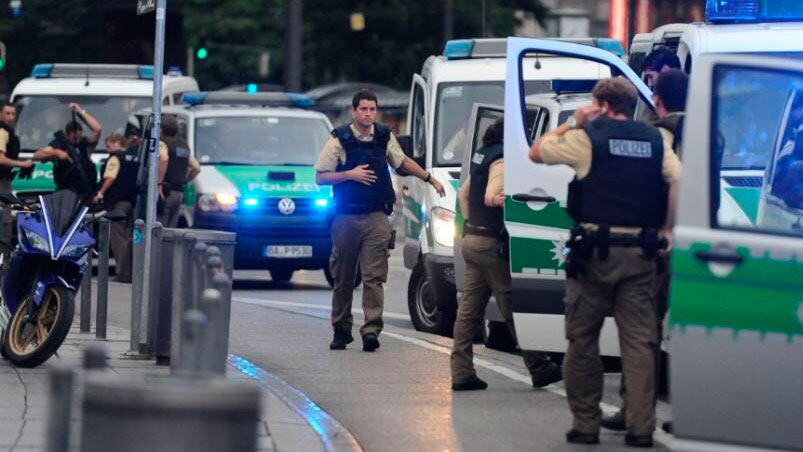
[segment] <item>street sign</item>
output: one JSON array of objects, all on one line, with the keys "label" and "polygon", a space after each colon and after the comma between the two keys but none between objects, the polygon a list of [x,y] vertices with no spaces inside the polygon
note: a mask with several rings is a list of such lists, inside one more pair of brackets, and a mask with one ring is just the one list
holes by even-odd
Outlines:
[{"label": "street sign", "polygon": [[141,15],[146,14],[155,10],[156,6],[156,0],[137,0],[137,15]]}]

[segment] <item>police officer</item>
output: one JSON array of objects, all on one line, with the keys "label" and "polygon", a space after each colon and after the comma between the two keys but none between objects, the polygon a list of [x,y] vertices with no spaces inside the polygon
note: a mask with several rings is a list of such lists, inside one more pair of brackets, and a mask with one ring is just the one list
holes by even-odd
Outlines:
[{"label": "police officer", "polygon": [[[33,169],[33,162],[29,160],[18,160],[20,149],[20,142],[18,137],[15,132],[14,127],[16,123],[16,108],[14,104],[8,103],[3,105],[2,110],[0,110],[0,193],[7,194],[12,194],[12,168]],[[2,225],[0,225],[0,240],[10,243],[12,234],[13,217],[5,212],[3,212]]]},{"label": "police officer", "polygon": [[[453,347],[451,355],[452,390],[458,391],[487,389],[487,383],[477,377],[472,361],[473,357],[472,345],[475,333],[485,319],[485,311],[490,295],[494,295],[511,335],[516,338],[512,312],[512,286],[507,249],[508,236],[504,226],[503,209],[504,204],[503,121],[499,120],[488,128],[483,137],[483,146],[473,155],[470,170],[470,175],[460,188],[458,196],[462,212],[466,219],[462,244],[462,253],[466,263],[463,299],[459,305],[453,333]],[[524,362],[531,374],[533,387],[539,388],[560,380],[561,376],[560,367],[550,361],[548,357],[541,353],[524,351]]]},{"label": "police officer", "polygon": [[159,205],[158,221],[165,227],[176,227],[178,214],[183,198],[183,193],[186,183],[193,180],[200,172],[201,168],[196,159],[191,155],[190,148],[185,139],[178,135],[178,123],[175,115],[165,115],[162,120],[161,127],[161,140],[159,146],[159,194],[161,201]]},{"label": "police officer", "polygon": [[115,279],[119,282],[131,282],[132,277],[131,268],[131,258],[132,216],[137,193],[136,180],[139,167],[139,155],[137,147],[125,148],[125,138],[117,132],[106,137],[106,147],[110,156],[105,163],[102,172],[102,184],[94,200],[96,204],[100,202],[107,211],[119,214],[122,218],[116,219],[111,223],[110,232],[110,246],[116,262],[116,275]]},{"label": "police officer", "polygon": [[575,170],[576,176],[569,187],[568,212],[576,222],[569,245],[571,251],[567,265],[566,301],[566,334],[569,344],[564,363],[564,373],[569,404],[574,417],[573,428],[565,435],[569,443],[598,444],[601,416],[600,403],[603,385],[603,370],[599,352],[599,334],[606,314],[612,310],[618,327],[624,375],[627,381],[626,400],[626,446],[652,447],[655,422],[654,394],[655,390],[655,352],[658,339],[654,286],[656,271],[656,256],[663,240],[670,239],[681,163],[657,128],[631,120],[637,103],[637,91],[628,81],[619,78],[600,80],[593,91],[593,105],[579,108],[572,120],[539,139],[530,150],[530,158],[537,163],[566,164]]},{"label": "police officer", "polygon": [[316,182],[320,185],[333,185],[336,214],[331,227],[333,247],[330,265],[334,280],[332,320],[334,336],[329,349],[342,351],[353,339],[351,331],[353,321],[351,309],[358,262],[363,281],[363,307],[365,322],[361,330],[364,351],[371,352],[379,348],[378,336],[383,328],[382,314],[384,301],[383,286],[388,274],[388,248],[392,235],[388,218],[395,200],[388,165],[406,170],[410,174],[427,182],[443,197],[445,193],[442,184],[405,155],[389,128],[376,122],[378,103],[377,95],[368,90],[360,90],[354,96],[352,102],[353,124],[337,127],[325,145],[316,164]]},{"label": "police officer", "polygon": [[68,107],[74,115],[88,125],[92,133],[89,138],[83,137],[83,128],[77,120],[73,120],[67,123],[63,131],[59,131],[54,134],[54,139],[45,147],[35,152],[32,159],[40,161],[54,161],[54,180],[58,190],[72,190],[82,199],[88,202],[93,199],[97,189],[97,170],[90,157],[100,138],[102,127],[98,121],[77,103],[70,103]]}]

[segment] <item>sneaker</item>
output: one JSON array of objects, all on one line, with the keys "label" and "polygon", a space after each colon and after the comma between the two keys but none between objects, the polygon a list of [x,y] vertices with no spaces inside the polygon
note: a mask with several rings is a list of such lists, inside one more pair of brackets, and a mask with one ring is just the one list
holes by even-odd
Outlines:
[{"label": "sneaker", "polygon": [[574,429],[572,429],[566,433],[566,440],[568,443],[593,445],[594,444],[599,444],[599,433],[584,433]]},{"label": "sneaker", "polygon": [[534,388],[542,388],[551,384],[562,380],[563,379],[561,367],[554,363],[551,363],[549,367],[543,371],[537,374],[532,376],[532,384]]},{"label": "sneaker", "polygon": [[601,422],[601,426],[607,430],[618,431],[625,431],[626,429],[625,417],[624,412],[621,410],[613,414],[604,416],[603,415]]},{"label": "sneaker", "polygon": [[368,352],[372,352],[379,348],[380,346],[377,335],[374,333],[367,333],[363,338],[363,351]]},{"label": "sneaker", "polygon": [[625,445],[629,447],[648,448],[653,447],[653,438],[652,434],[638,435],[627,433],[625,436]]},{"label": "sneaker", "polygon": [[335,329],[333,339],[329,346],[330,350],[344,350],[349,343],[353,342],[353,336],[349,333],[341,330]]},{"label": "sneaker", "polygon": [[486,382],[482,380],[477,377],[472,378],[474,379],[461,383],[452,383],[452,391],[464,391],[485,390],[488,386]]}]

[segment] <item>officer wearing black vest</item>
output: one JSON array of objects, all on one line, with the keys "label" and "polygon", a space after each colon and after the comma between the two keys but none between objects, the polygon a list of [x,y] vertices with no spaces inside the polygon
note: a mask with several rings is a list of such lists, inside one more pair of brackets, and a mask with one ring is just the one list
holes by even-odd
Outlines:
[{"label": "officer wearing black vest", "polygon": [[594,444],[599,442],[603,369],[599,354],[599,334],[606,314],[612,311],[618,327],[624,376],[627,381],[626,446],[650,447],[655,426],[654,394],[655,390],[655,352],[658,339],[654,287],[656,272],[656,256],[663,243],[670,240],[681,164],[668,142],[655,127],[631,120],[638,100],[637,90],[627,81],[619,78],[600,80],[593,91],[593,105],[579,108],[571,121],[540,138],[530,150],[530,158],[537,163],[566,164],[575,169],[576,177],[569,187],[568,211],[577,224],[568,245],[571,251],[566,270],[566,334],[569,344],[564,363],[564,375],[569,404],[575,421],[566,438],[571,443]]},{"label": "officer wearing black vest", "polygon": [[[485,310],[491,294],[493,294],[512,336],[516,337],[512,309],[512,283],[507,249],[508,237],[503,218],[504,194],[503,182],[504,178],[503,145],[504,124],[501,120],[488,127],[483,136],[483,146],[473,154],[469,176],[457,192],[461,210],[466,220],[461,250],[466,264],[463,300],[459,305],[453,333],[454,340],[451,358],[452,389],[456,391],[487,389],[487,384],[477,376],[472,362],[473,354],[472,346],[475,333],[485,319]],[[561,369],[542,353],[525,351],[522,356],[531,375],[533,387],[541,388],[561,379]]]},{"label": "officer wearing black vest", "polygon": [[54,161],[54,180],[58,190],[71,190],[78,194],[80,198],[87,202],[93,199],[97,190],[97,169],[90,157],[98,143],[102,130],[101,124],[91,115],[77,103],[71,103],[67,106],[73,113],[90,127],[92,133],[89,138],[83,137],[83,128],[77,120],[70,121],[63,130],[55,133],[54,138],[47,146],[35,152],[33,159],[40,161]]},{"label": "officer wearing black vest", "polygon": [[182,202],[184,189],[187,183],[195,178],[200,172],[200,165],[191,154],[189,146],[185,139],[178,134],[178,121],[174,115],[163,115],[161,127],[161,141],[159,145],[159,191],[161,200],[158,205],[158,220],[164,227],[176,227],[178,213]]},{"label": "officer wearing black vest", "polygon": [[378,104],[377,96],[369,90],[360,90],[353,97],[352,124],[336,128],[325,145],[316,164],[316,184],[333,186],[336,213],[331,229],[333,248],[329,266],[334,277],[332,321],[334,337],[329,349],[342,351],[353,339],[351,331],[353,322],[351,310],[357,267],[361,269],[363,284],[363,307],[365,322],[361,330],[364,351],[372,352],[379,347],[378,337],[383,327],[382,313],[384,302],[383,285],[387,278],[389,247],[392,235],[388,217],[396,200],[388,167],[402,168],[412,175],[428,182],[443,197],[445,193],[443,186],[413,161],[405,156],[398,142],[388,127],[376,123]]},{"label": "officer wearing black vest", "polygon": [[137,175],[139,167],[139,149],[135,146],[125,148],[125,138],[117,132],[106,137],[106,148],[110,156],[106,161],[102,169],[102,185],[95,198],[95,203],[101,203],[107,211],[114,212],[125,217],[112,221],[110,229],[110,247],[116,262],[116,275],[115,279],[119,282],[132,282],[131,261],[132,216],[137,194]]},{"label": "officer wearing black vest", "polygon": [[[20,142],[18,137],[15,132],[14,127],[16,123],[16,108],[14,104],[8,103],[2,106],[0,113],[0,193],[8,194],[12,193],[13,168],[29,169],[33,169],[33,162],[29,160],[18,160],[20,149]],[[2,225],[0,225],[0,240],[10,243],[12,234],[13,218],[9,211],[7,216],[4,208],[2,220]]]}]

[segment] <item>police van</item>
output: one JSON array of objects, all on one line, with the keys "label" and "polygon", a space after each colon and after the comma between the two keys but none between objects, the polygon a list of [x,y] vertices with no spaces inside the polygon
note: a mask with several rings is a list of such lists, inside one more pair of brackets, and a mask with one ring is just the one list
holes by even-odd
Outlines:
[{"label": "police van", "polygon": [[287,282],[298,269],[323,270],[328,282],[333,283],[328,264],[331,251],[329,224],[333,211],[332,188],[316,186],[314,164],[332,129],[330,121],[321,113],[307,110],[313,103],[307,96],[283,93],[259,93],[219,92],[190,93],[183,97],[184,106],[165,106],[162,114],[175,116],[179,126],[179,134],[187,143],[202,169],[198,177],[186,185],[184,201],[179,213],[178,226],[237,232],[234,267],[240,269],[268,269],[274,282]]},{"label": "police van", "polygon": [[[70,102],[77,102],[101,123],[103,132],[92,159],[98,164],[106,158],[105,147],[105,137],[114,132],[122,133],[129,115],[141,109],[152,105],[153,81],[153,67],[143,65],[58,64],[37,64],[33,69],[30,76],[20,81],[13,90],[10,101],[16,104],[18,116],[16,130],[20,140],[22,156],[27,156],[48,144],[56,131],[61,130],[72,118],[67,106]],[[12,186],[16,193],[34,194],[52,191],[55,187],[51,163],[37,163],[32,179],[15,179]],[[175,105],[185,92],[199,91],[198,85],[194,78],[183,76],[172,70],[163,79],[163,105]]]},{"label": "police van", "polygon": [[[402,212],[404,227],[404,265],[412,271],[408,285],[408,305],[412,322],[418,330],[442,334],[450,334],[457,306],[454,261],[456,191],[460,180],[460,168],[468,139],[469,117],[476,103],[501,104],[504,98],[506,39],[472,39],[448,41],[442,55],[431,56],[426,60],[420,73],[413,76],[408,113],[408,137],[399,137],[409,156],[445,184],[446,196],[441,198],[426,184],[412,177],[406,177],[402,184]],[[531,56],[522,70],[528,94],[550,93],[551,80],[560,78],[597,79],[608,75],[606,67],[597,63],[545,54]],[[620,43],[603,39],[577,39],[588,48],[605,48],[623,55]]]}]

